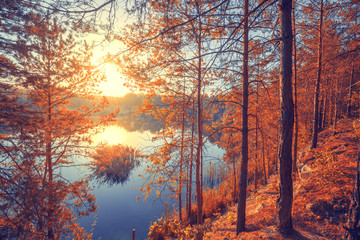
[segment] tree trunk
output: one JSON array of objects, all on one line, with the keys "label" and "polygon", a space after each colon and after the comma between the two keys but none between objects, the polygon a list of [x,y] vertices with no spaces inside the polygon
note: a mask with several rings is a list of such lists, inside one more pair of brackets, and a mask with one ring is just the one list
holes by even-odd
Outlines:
[{"label": "tree trunk", "polygon": [[267,183],[267,176],[269,176],[269,172],[267,175],[266,173],[266,169],[265,154],[265,144],[264,137],[261,131],[262,137],[262,154],[263,166],[264,182],[265,186]]},{"label": "tree trunk", "polygon": [[233,176],[234,180],[233,193],[233,198],[235,202],[237,198],[237,194],[236,190],[237,186],[236,175],[236,168],[235,155],[232,160],[233,162]]},{"label": "tree trunk", "polygon": [[240,170],[240,187],[238,203],[237,216],[237,228],[236,230],[237,234],[245,230],[245,224],[246,198],[248,171],[248,84],[249,86],[248,77],[248,7],[249,3],[248,0],[244,0],[244,18],[243,37],[244,41],[243,46],[243,94],[242,117],[242,158]]},{"label": "tree trunk", "polygon": [[349,92],[349,96],[347,108],[347,117],[351,118],[350,117],[352,116],[351,112],[352,108],[351,110],[352,95],[354,82],[354,63],[352,63],[352,68],[350,81]]},{"label": "tree trunk", "polygon": [[327,125],[327,121],[328,109],[328,98],[327,94],[325,94],[324,99],[324,105],[323,114],[322,125],[324,129]]},{"label": "tree trunk", "polygon": [[[358,155],[357,164],[357,172],[354,187],[354,191],[351,200],[349,211],[349,216],[347,224],[343,227],[347,230],[346,237],[347,240],[359,240],[360,238],[360,228],[359,224],[360,218],[360,151],[359,151]],[[360,150],[360,146],[359,145],[359,150]]]},{"label": "tree trunk", "polygon": [[[258,142],[258,118],[257,111],[257,107],[256,105],[255,119],[256,123],[255,124],[255,156],[254,160],[255,168],[254,181],[255,181],[254,185],[255,191],[258,187],[257,183],[258,175]],[[258,93],[257,96],[257,103],[255,104],[258,104]]]},{"label": "tree trunk", "polygon": [[[48,173],[48,180],[47,184],[48,186],[48,190],[47,194],[48,194],[47,224],[47,235],[48,239],[55,239],[54,233],[54,228],[53,223],[54,225],[53,213],[55,208],[54,205],[54,199],[53,192],[54,194],[53,178],[53,174],[52,151],[52,114],[52,97],[50,88],[51,84],[51,79],[48,75],[47,80],[48,89],[46,102],[47,106],[47,113],[46,120],[47,126],[45,138],[46,146],[46,166]],[[48,70],[50,73],[50,64],[48,61]]]},{"label": "tree trunk", "polygon": [[339,81],[337,77],[336,79],[335,92],[334,109],[334,115],[333,119],[334,125],[334,136],[336,133],[337,124],[338,106],[338,87]]},{"label": "tree trunk", "polygon": [[292,139],[294,119],[294,108],[292,92],[292,27],[291,22],[292,4],[292,0],[282,0],[280,3],[281,29],[281,35],[282,43],[281,41],[280,86],[280,109],[281,113],[280,118],[279,158],[280,166],[280,195],[277,202],[278,222],[278,228],[280,232],[288,233],[293,231],[293,227],[291,214],[292,208],[293,193],[292,180]]},{"label": "tree trunk", "polygon": [[48,217],[47,222],[47,231],[48,239],[55,239],[53,225],[53,215],[54,207],[53,194],[54,190],[53,181],[53,170],[51,154],[51,133],[49,132],[47,133],[46,146],[46,160],[48,171],[48,208],[47,213]]},{"label": "tree trunk", "polygon": [[270,147],[268,146],[266,153],[267,162],[268,176],[270,176],[272,172],[271,167],[271,163],[270,165],[271,160],[271,156],[270,156],[268,148]]},{"label": "tree trunk", "polygon": [[[187,207],[188,211],[187,212],[189,222],[191,219],[191,214],[192,196],[192,181],[193,169],[194,151],[194,140],[195,124],[195,120],[196,119],[192,118],[191,138],[190,157],[189,172],[188,191],[188,200]],[[195,100],[193,97],[193,116],[195,116]]]},{"label": "tree trunk", "polygon": [[296,176],[298,172],[297,169],[297,159],[298,139],[298,130],[299,126],[298,117],[298,108],[297,79],[297,60],[296,35],[295,6],[296,2],[294,0],[293,14],[292,18],[293,24],[293,34],[294,64],[294,109],[295,131],[294,131],[293,158],[292,170],[295,175]]},{"label": "tree trunk", "polygon": [[323,118],[324,102],[324,98],[321,98],[320,103],[319,112],[318,127],[318,131],[320,131],[323,127]]},{"label": "tree trunk", "polygon": [[183,94],[184,94],[182,105],[182,110],[181,135],[181,139],[180,158],[180,164],[179,183],[179,196],[178,194],[179,202],[179,220],[181,224],[182,222],[182,185],[183,165],[184,147],[184,141],[185,123],[185,82],[184,83],[183,91],[184,90]]},{"label": "tree trunk", "polygon": [[321,78],[322,64],[322,36],[323,16],[323,0],[321,0],[320,9],[319,30],[318,54],[318,62],[317,77],[315,90],[314,103],[314,114],[313,112],[314,120],[313,124],[312,143],[311,148],[316,148],[317,146],[318,137],[319,113],[319,105],[320,85]]},{"label": "tree trunk", "polygon": [[202,28],[201,19],[199,23],[198,47],[198,70],[197,68],[198,74],[197,79],[198,83],[197,96],[197,109],[198,117],[197,115],[198,137],[198,144],[196,162],[196,182],[197,204],[197,224],[202,224],[202,189],[200,172],[202,168],[201,164],[202,162],[201,158],[202,156],[201,151],[202,153],[202,144],[203,146],[202,137],[202,98],[201,94],[202,88],[202,79],[201,50],[202,46],[201,42],[202,34]]}]

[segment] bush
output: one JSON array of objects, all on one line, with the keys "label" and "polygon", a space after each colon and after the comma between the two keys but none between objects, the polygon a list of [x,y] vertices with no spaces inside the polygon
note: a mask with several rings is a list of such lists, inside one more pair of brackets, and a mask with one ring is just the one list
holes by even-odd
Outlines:
[{"label": "bush", "polygon": [[171,218],[169,220],[165,220],[161,217],[158,222],[154,222],[152,226],[150,226],[149,231],[148,238],[152,240],[161,240],[169,238],[192,239],[196,238],[200,235],[204,235],[204,233],[210,229],[210,221],[205,219],[205,223],[201,225],[195,225],[191,226],[190,223],[187,227],[183,226],[178,222],[175,219]]}]

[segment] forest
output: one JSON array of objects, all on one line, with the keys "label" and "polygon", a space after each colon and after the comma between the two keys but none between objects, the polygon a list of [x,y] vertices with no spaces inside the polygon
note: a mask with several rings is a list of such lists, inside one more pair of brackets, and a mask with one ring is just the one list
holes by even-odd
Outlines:
[{"label": "forest", "polygon": [[[360,239],[360,144],[360,2],[356,0],[218,0],[95,0],[0,0],[0,239],[131,239],[255,239]],[[162,210],[149,218],[137,216],[135,221],[145,218],[144,233],[131,228],[116,233],[109,229],[98,232],[102,223],[122,225],[103,213],[101,190],[96,190],[95,183],[104,184],[113,192],[136,176],[143,180],[130,186],[138,192],[131,202],[161,201]],[[125,133],[142,133],[142,140],[127,142]],[[111,214],[131,220],[126,211],[112,209]],[[117,143],[95,140],[105,132]],[[128,197],[125,191],[115,198]],[[140,144],[147,137],[146,147]]]}]

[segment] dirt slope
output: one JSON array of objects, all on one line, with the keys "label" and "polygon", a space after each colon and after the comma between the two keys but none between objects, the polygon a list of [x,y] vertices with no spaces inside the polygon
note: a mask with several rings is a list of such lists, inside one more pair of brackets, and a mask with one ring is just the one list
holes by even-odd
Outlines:
[{"label": "dirt slope", "polygon": [[232,206],[223,215],[217,216],[211,225],[211,232],[206,233],[205,239],[276,239],[342,239],[345,233],[343,226],[347,219],[347,214],[354,183],[356,165],[358,138],[360,130],[360,122],[343,121],[338,124],[336,131],[332,128],[322,131],[319,135],[319,143],[317,149],[311,151],[308,147],[302,150],[298,162],[299,172],[294,183],[293,220],[296,232],[293,236],[282,236],[276,230],[276,201],[278,194],[278,175],[272,175],[268,184],[249,197],[247,201],[247,231],[236,237],[236,205]]}]

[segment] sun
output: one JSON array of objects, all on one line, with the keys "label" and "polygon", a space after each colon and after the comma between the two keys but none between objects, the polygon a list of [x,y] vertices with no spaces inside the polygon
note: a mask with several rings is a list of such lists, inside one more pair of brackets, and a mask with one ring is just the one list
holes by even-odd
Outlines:
[{"label": "sun", "polygon": [[118,52],[122,45],[117,44],[116,42],[112,42],[107,44],[98,46],[93,49],[93,55],[91,61],[92,65],[98,66],[98,68],[105,76],[105,81],[101,82],[98,88],[102,93],[100,94],[104,96],[122,97],[127,94],[131,92],[124,84],[126,79],[119,71],[117,66],[105,60],[107,55],[109,54]]},{"label": "sun", "polygon": [[118,71],[116,66],[112,64],[108,63],[106,63],[102,66],[102,70],[105,76],[105,81],[101,83],[100,84],[99,89],[102,93],[102,95],[107,96],[120,97],[122,97],[131,91],[123,84],[125,83],[124,76]]}]

